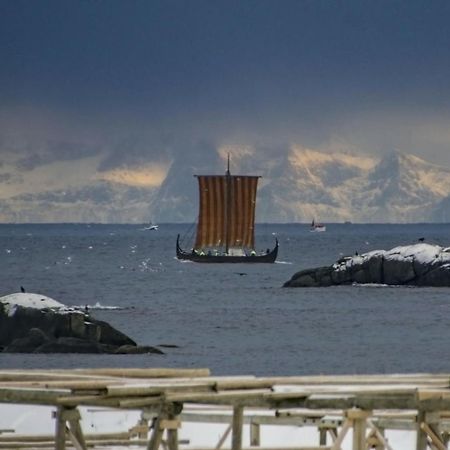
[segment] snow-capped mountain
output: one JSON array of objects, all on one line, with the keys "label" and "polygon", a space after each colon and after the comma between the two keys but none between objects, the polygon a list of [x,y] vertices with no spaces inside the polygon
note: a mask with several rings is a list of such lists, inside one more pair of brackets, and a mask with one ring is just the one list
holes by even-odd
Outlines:
[{"label": "snow-capped mountain", "polygon": [[[232,151],[231,173],[261,175],[256,213],[258,222],[309,222],[313,218],[328,222],[352,221],[357,222],[420,222],[448,220],[445,214],[450,202],[445,200],[450,194],[450,169],[434,165],[414,156],[395,151],[378,160],[372,157],[339,153],[329,154],[293,146],[287,153],[280,152],[268,160],[255,151]],[[191,179],[191,174],[207,172],[180,164],[185,168],[169,173],[155,201],[158,221],[175,221],[174,211],[189,211],[191,221],[197,210],[197,183]],[[226,158],[223,153],[220,159],[209,162],[209,173],[224,173]],[[182,203],[182,208],[166,206],[175,206],[176,202]]]},{"label": "snow-capped mountain", "polygon": [[258,222],[310,222],[313,218],[326,222],[450,222],[450,169],[427,162],[415,156],[394,151],[380,159],[343,153],[325,153],[296,146],[268,151],[261,151],[248,147],[224,147],[215,152],[210,150],[174,158],[166,173],[162,168],[150,178],[146,178],[142,167],[135,173],[131,169],[126,172],[113,172],[101,177],[93,173],[86,182],[80,179],[63,189],[60,184],[44,189],[27,191],[23,186],[13,194],[12,180],[18,179],[17,174],[0,171],[0,222],[123,222],[142,223],[151,220],[159,222],[193,222],[197,216],[198,200],[197,182],[193,175],[204,174],[225,173],[228,152],[231,156],[231,173],[260,175],[256,213]]},{"label": "snow-capped mountain", "polygon": [[368,183],[364,186],[365,202],[361,203],[363,218],[368,222],[379,221],[384,214],[390,221],[395,222],[416,222],[431,221],[431,211],[442,199],[450,193],[450,170],[429,163],[414,156],[403,154],[399,152],[393,152],[382,159],[376,167],[368,174]]}]

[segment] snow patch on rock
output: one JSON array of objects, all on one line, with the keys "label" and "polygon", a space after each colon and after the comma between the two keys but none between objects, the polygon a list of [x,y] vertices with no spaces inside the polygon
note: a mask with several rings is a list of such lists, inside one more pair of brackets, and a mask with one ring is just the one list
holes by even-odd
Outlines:
[{"label": "snow patch on rock", "polygon": [[[49,297],[40,294],[30,293],[15,293],[1,297],[0,298],[0,303],[7,305],[7,311],[14,311],[18,306],[37,309],[66,309],[67,307],[63,304]],[[10,312],[9,315],[13,315]]]}]

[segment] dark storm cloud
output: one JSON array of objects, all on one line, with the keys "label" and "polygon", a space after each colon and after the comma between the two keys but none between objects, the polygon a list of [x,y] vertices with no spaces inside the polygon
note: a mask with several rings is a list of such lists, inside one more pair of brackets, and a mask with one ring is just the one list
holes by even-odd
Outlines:
[{"label": "dark storm cloud", "polygon": [[172,139],[168,136],[159,134],[157,135],[150,133],[131,134],[127,133],[108,146],[108,150],[98,168],[99,171],[105,171],[123,166],[134,167],[151,162],[158,163],[165,163],[170,159]]},{"label": "dark storm cloud", "polygon": [[[251,0],[241,1],[195,0],[76,1],[44,0],[37,2],[16,0],[0,2],[0,96],[3,105],[29,104],[55,111],[66,111],[103,129],[105,134],[122,130],[108,148],[110,155],[103,163],[103,169],[127,162],[139,164],[144,159],[178,147],[183,140],[220,142],[229,139],[253,140],[262,143],[300,139],[308,144],[321,143],[347,126],[348,121],[368,113],[407,115],[420,112],[419,122],[431,114],[449,113],[450,79],[450,2],[437,0],[348,0],[344,1],[314,0]],[[160,145],[160,140],[129,138],[128,127],[173,135],[174,145]],[[47,156],[41,155],[24,163],[29,168]],[[105,126],[105,117],[115,116],[115,125]]]},{"label": "dark storm cloud", "polygon": [[292,107],[297,100],[311,102],[311,98],[352,99],[366,91],[366,99],[396,95],[420,87],[435,95],[439,87],[444,87],[449,68],[448,56],[449,30],[447,23],[450,5],[442,1],[349,1],[301,0],[280,2],[259,0],[236,2],[214,1],[82,1],[74,2],[45,0],[38,2],[16,0],[2,3],[2,60],[7,62],[0,79],[10,93],[9,98],[25,95],[67,104],[76,109],[100,104],[104,109],[119,103],[126,106],[136,104],[150,111],[171,107],[195,109],[205,107],[231,109],[235,103],[249,107],[279,99],[280,104]]}]

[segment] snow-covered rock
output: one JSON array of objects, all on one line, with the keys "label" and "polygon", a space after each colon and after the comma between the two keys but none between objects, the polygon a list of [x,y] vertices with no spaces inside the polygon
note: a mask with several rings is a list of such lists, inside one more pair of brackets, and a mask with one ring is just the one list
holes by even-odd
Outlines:
[{"label": "snow-covered rock", "polygon": [[331,266],[303,270],[293,275],[291,279],[284,284],[285,287],[304,287],[325,286],[356,283],[365,284],[409,285],[426,286],[445,286],[450,287],[450,249],[423,243],[407,246],[399,246],[387,251],[383,250],[378,250],[355,256],[342,258]]},{"label": "snow-covered rock", "polygon": [[1,303],[7,306],[4,308],[12,315],[18,306],[39,309],[49,309],[60,310],[62,311],[67,309],[65,305],[49,297],[43,295],[32,293],[15,293],[0,298]]}]

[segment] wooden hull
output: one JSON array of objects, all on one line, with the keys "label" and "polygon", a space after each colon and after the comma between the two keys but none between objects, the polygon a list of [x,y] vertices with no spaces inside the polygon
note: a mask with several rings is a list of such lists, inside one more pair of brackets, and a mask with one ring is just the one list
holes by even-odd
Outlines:
[{"label": "wooden hull", "polygon": [[276,259],[278,251],[278,240],[276,240],[276,244],[273,250],[267,254],[250,256],[237,256],[215,255],[201,255],[194,253],[188,253],[181,249],[179,245],[179,236],[178,234],[176,245],[176,254],[178,259],[183,260],[187,260],[200,263],[274,263]]},{"label": "wooden hull", "polygon": [[312,232],[322,232],[326,231],[326,226],[316,226],[312,228],[309,230]]}]

